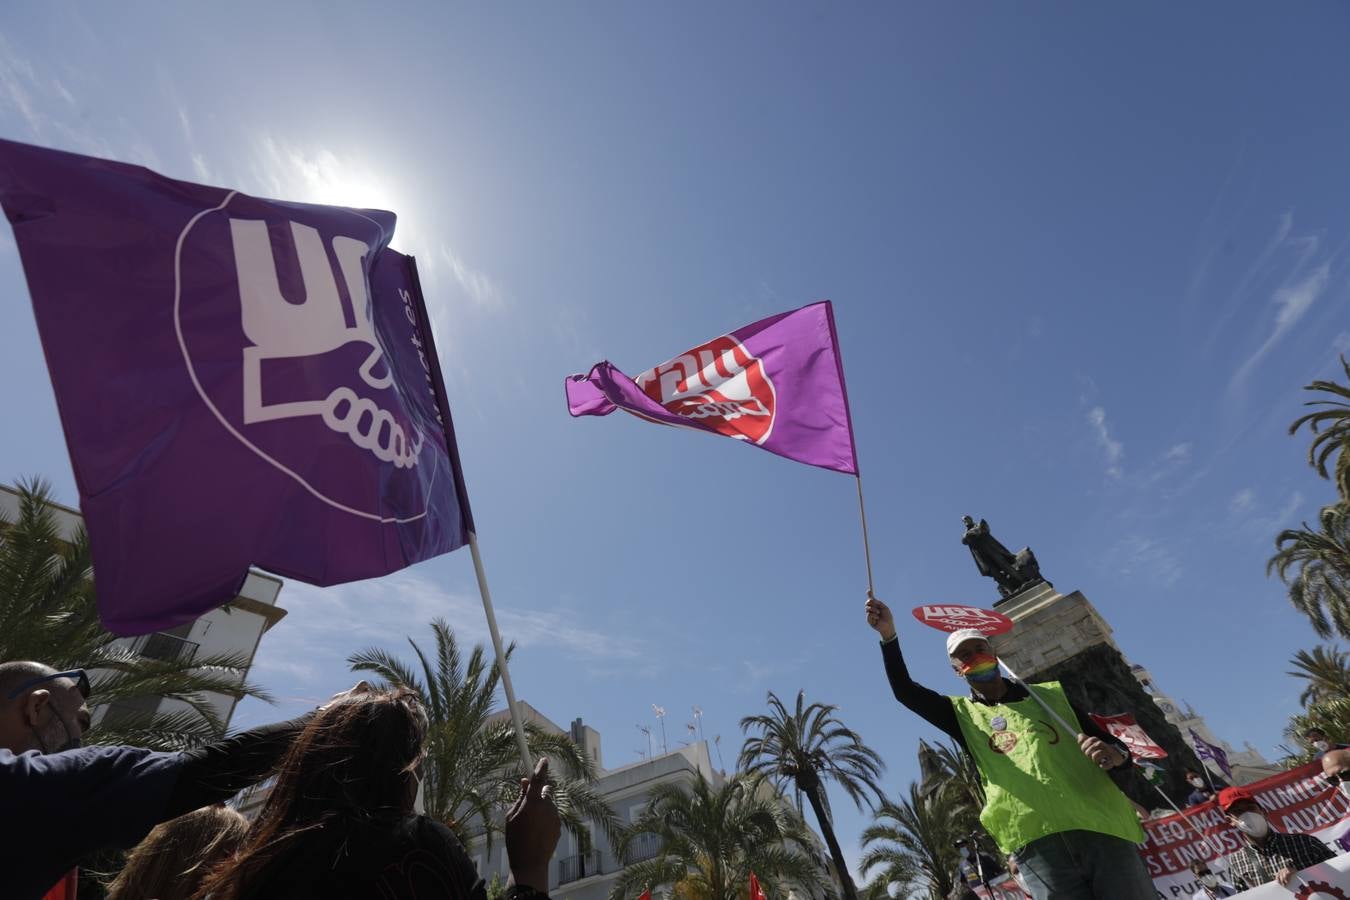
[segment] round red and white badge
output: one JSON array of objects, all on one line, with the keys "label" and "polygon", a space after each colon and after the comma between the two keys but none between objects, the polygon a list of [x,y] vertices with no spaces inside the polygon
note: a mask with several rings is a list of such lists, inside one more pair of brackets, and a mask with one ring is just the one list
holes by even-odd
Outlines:
[{"label": "round red and white badge", "polygon": [[947,633],[968,629],[978,631],[986,635],[994,635],[1006,633],[1012,629],[1014,622],[1001,613],[976,607],[951,604],[916,606],[911,612],[920,623]]}]

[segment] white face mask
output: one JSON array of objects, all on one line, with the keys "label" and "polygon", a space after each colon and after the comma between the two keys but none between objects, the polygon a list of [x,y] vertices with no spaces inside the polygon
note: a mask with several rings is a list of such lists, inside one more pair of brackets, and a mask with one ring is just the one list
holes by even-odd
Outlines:
[{"label": "white face mask", "polygon": [[1218,883],[1218,880],[1216,876],[1212,874],[1207,874],[1200,877],[1200,882],[1205,886],[1211,888],[1216,887]]},{"label": "white face mask", "polygon": [[1189,783],[1194,787],[1198,789],[1204,787],[1204,781],[1199,778],[1192,778],[1188,779]]},{"label": "white face mask", "polygon": [[1317,751],[1325,752],[1330,749],[1330,743],[1324,740],[1313,742],[1313,746]]},{"label": "white face mask", "polygon": [[1259,813],[1253,812],[1245,812],[1238,817],[1237,827],[1245,834],[1258,840],[1264,838],[1269,832],[1269,824],[1265,817]]}]

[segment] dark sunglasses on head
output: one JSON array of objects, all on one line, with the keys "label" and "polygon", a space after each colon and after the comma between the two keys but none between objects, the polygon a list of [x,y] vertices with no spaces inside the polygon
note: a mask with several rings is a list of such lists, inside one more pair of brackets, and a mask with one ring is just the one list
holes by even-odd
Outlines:
[{"label": "dark sunglasses on head", "polygon": [[87,699],[91,691],[89,680],[84,670],[78,669],[56,673],[27,680],[15,688],[7,695],[7,699],[12,700],[27,691],[41,684],[63,678],[69,678],[77,681],[77,688],[83,697]]}]

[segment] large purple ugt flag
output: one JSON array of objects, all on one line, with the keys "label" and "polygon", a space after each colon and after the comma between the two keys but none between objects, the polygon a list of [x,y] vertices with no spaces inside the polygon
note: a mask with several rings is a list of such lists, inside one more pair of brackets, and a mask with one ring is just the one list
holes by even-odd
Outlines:
[{"label": "large purple ugt flag", "polygon": [[100,613],[107,628],[124,635],[176,626],[234,598],[252,564],[311,584],[328,585],[378,576],[464,545],[472,525],[430,328],[412,259],[387,248],[395,226],[394,213],[262,200],[234,191],[172,180],[138,167],[0,140],[0,197],[20,252],[90,536]]},{"label": "large purple ugt flag", "polygon": [[587,375],[572,375],[565,381],[569,410],[572,416],[607,415],[617,408],[656,423],[692,428],[738,439],[793,460],[848,474],[858,474],[852,428],[831,303],[824,301],[769,317],[707,342],[631,379],[607,361],[596,364]]}]

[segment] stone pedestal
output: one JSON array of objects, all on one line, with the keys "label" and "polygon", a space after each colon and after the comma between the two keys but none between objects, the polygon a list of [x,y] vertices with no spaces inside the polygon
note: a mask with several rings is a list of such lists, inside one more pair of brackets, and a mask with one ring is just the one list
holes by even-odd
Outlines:
[{"label": "stone pedestal", "polygon": [[[1166,771],[1165,790],[1179,802],[1189,791],[1182,775],[1187,767],[1199,771],[1199,763],[1179,732],[1137,680],[1112,636],[1111,627],[1081,591],[1062,596],[1048,582],[1034,586],[1000,603],[997,609],[1015,622],[1011,632],[991,638],[990,642],[997,655],[1025,682],[1061,681],[1069,700],[1084,714],[1132,713],[1140,725],[1170,756],[1160,761]],[[1133,771],[1112,776],[1132,799],[1150,809],[1164,805],[1155,789]]]},{"label": "stone pedestal", "polygon": [[1111,627],[1081,592],[1076,591],[1066,596],[1059,593],[1046,581],[1027,589],[999,605],[999,611],[1013,620],[1016,625],[1011,632],[991,638],[991,644],[999,657],[1022,678],[1035,681],[1037,675],[1091,647],[1101,643],[1119,651],[1113,639]]}]

